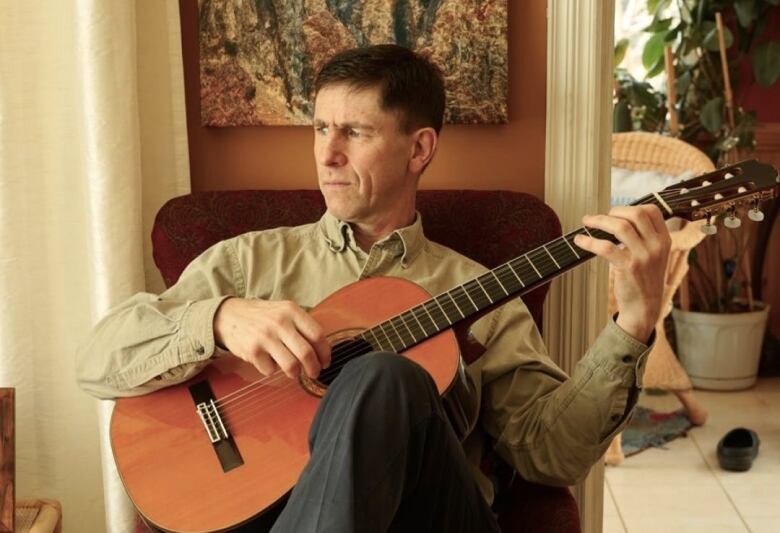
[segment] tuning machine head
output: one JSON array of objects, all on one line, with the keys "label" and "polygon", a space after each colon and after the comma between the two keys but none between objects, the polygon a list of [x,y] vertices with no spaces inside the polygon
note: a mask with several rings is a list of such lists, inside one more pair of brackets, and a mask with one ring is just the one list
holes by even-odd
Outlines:
[{"label": "tuning machine head", "polygon": [[726,215],[723,220],[726,227],[730,229],[735,229],[740,227],[742,222],[736,215],[736,206],[731,206],[727,211]]},{"label": "tuning machine head", "polygon": [[709,236],[717,234],[716,216],[707,214],[706,220],[707,218],[707,223],[701,226],[701,230],[704,234]]},{"label": "tuning machine head", "polygon": [[764,213],[759,209],[757,200],[754,200],[752,203],[751,209],[748,210],[748,216],[752,221],[756,222],[760,222],[764,220]]},{"label": "tuning machine head", "polygon": [[732,213],[729,213],[724,219],[724,224],[727,228],[731,229],[735,229],[741,227],[741,220]]}]

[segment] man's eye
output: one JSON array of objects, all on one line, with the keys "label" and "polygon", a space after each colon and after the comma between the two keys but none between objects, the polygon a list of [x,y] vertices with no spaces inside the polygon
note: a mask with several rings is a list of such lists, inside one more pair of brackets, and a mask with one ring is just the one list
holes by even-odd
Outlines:
[{"label": "man's eye", "polygon": [[316,133],[322,135],[327,135],[328,131],[328,127],[326,126],[317,126],[314,128]]},{"label": "man's eye", "polygon": [[348,135],[351,137],[359,137],[361,136],[361,132],[360,131],[353,128],[350,128],[348,131]]}]

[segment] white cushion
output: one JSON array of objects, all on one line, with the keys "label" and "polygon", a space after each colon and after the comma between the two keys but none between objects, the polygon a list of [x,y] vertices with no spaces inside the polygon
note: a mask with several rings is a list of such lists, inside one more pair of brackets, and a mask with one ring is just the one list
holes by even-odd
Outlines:
[{"label": "white cushion", "polygon": [[693,172],[687,171],[678,176],[671,176],[658,171],[650,170],[631,170],[618,167],[611,167],[611,206],[628,205],[648,194],[660,191],[666,187],[693,176]]}]

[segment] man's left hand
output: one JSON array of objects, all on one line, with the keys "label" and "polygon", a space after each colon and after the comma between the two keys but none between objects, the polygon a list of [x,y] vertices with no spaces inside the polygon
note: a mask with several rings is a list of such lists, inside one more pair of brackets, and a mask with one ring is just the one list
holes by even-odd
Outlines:
[{"label": "man's left hand", "polygon": [[615,323],[640,342],[647,342],[660,315],[665,283],[665,275],[671,239],[660,210],[654,205],[613,207],[608,215],[585,215],[582,220],[585,227],[600,229],[615,236],[620,244],[584,235],[577,235],[573,241],[581,248],[605,259],[611,264],[614,272],[614,291],[619,313]]}]

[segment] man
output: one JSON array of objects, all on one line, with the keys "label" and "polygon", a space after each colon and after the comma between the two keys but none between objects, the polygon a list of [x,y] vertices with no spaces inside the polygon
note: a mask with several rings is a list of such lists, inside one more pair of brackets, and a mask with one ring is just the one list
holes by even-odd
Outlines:
[{"label": "man", "polygon": [[[498,454],[528,480],[568,485],[582,478],[626,422],[637,397],[644,362],[660,306],[669,237],[658,209],[647,207],[613,209],[609,215],[584,217],[585,225],[614,234],[623,245],[581,236],[576,245],[607,259],[616,271],[617,318],[610,322],[569,378],[551,362],[523,302],[513,300],[475,323],[471,334],[487,348],[484,355],[467,369],[479,422],[461,447],[447,421],[429,375],[415,364],[394,354],[374,353],[348,362],[323,398],[309,434],[311,457],[273,531],[498,531],[490,506],[495,490],[477,467],[487,432]],[[435,153],[444,110],[444,85],[435,67],[401,46],[384,45],[342,52],[323,67],[315,80],[314,151],[319,182],[328,212],[316,224],[246,234],[213,246],[193,262],[175,285],[160,295],[139,294],[110,312],[79,353],[79,384],[98,398],[146,393],[190,378],[215,357],[238,357],[254,365],[263,376],[281,372],[294,379],[301,371],[314,378],[330,364],[330,348],[319,325],[305,312],[337,289],[355,280],[377,276],[397,276],[415,281],[434,295],[485,272],[485,268],[446,248],[426,240],[414,204],[419,178]]]}]

